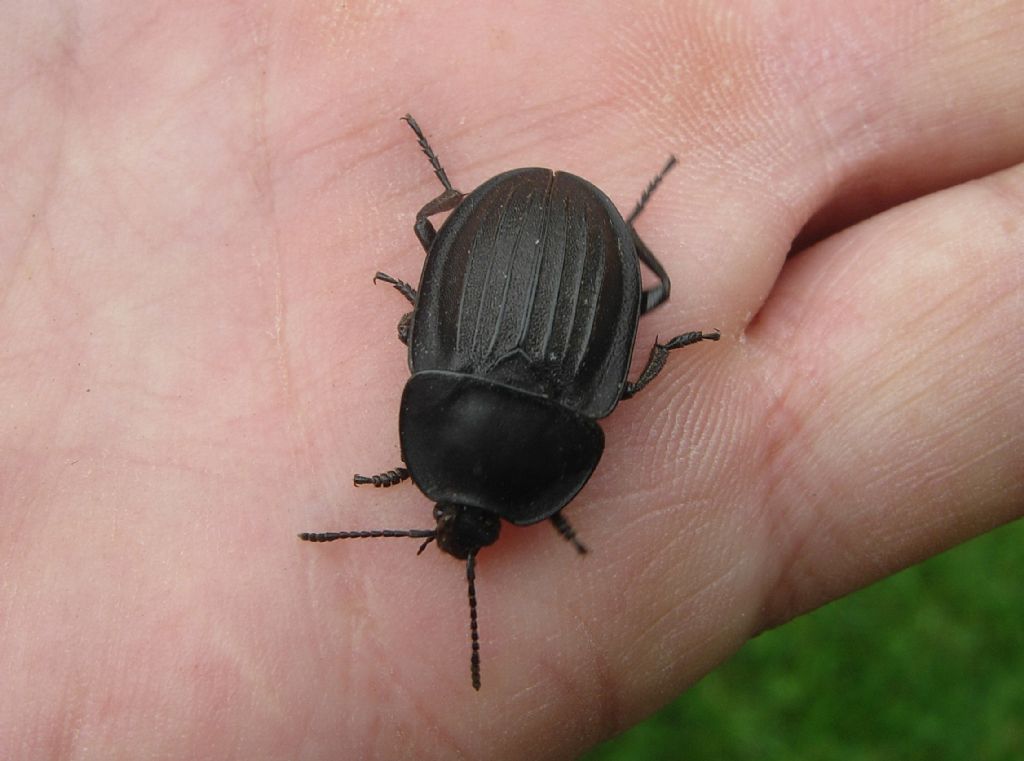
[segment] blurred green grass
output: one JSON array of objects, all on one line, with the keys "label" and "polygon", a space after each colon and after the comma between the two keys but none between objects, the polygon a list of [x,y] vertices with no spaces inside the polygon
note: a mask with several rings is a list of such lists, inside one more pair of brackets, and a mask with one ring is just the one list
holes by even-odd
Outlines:
[{"label": "blurred green grass", "polygon": [[682,697],[640,725],[584,756],[585,761],[666,760],[682,759],[860,761],[891,760],[1024,761],[1024,521],[1017,521],[758,637]]}]

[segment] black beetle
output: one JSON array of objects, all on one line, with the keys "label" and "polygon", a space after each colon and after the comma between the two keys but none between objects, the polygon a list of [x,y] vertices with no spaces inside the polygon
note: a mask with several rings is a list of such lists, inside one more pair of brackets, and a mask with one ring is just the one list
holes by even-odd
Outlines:
[{"label": "black beetle", "polygon": [[[625,220],[602,191],[576,175],[539,168],[514,169],[493,177],[467,196],[454,189],[415,119],[405,116],[445,190],[417,213],[414,230],[427,255],[418,289],[379,271],[374,278],[391,284],[414,305],[397,326],[400,340],[408,345],[411,374],[403,392],[399,424],[403,466],[374,476],[354,476],[355,485],[392,486],[409,478],[434,502],[435,529],[300,533],[300,539],[317,542],[351,538],[423,537],[419,552],[435,539],[441,550],[466,561],[470,611],[472,684],[480,689],[479,642],[474,579],[476,552],[498,540],[501,519],[522,527],[546,519],[581,553],[587,552],[561,512],[586,483],[601,457],[605,441],[597,420],[610,414],[620,400],[632,397],[660,373],[670,350],[703,340],[719,340],[719,332],[690,332],[656,345],[636,382],[626,380],[640,316],[668,299],[671,280],[631,225],[676,159],[672,158],[644,191],[632,213]],[[659,280],[653,287],[642,289],[639,261],[647,265]],[[448,211],[452,212],[437,232],[428,217]]]}]

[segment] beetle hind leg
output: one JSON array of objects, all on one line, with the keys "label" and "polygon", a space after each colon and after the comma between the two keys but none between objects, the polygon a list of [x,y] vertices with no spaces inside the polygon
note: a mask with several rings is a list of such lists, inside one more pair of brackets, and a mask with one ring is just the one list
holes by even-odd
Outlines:
[{"label": "beetle hind leg", "polygon": [[661,183],[666,175],[677,163],[677,158],[671,154],[668,160],[662,169],[648,184],[633,210],[626,219],[627,224],[631,225],[643,210],[648,202],[652,194]]},{"label": "beetle hind leg", "polygon": [[696,331],[677,336],[664,344],[654,343],[647,364],[638,379],[634,382],[627,382],[623,390],[621,399],[629,399],[649,384],[663,369],[670,351],[705,340],[717,341],[721,337],[718,331],[707,333]]},{"label": "beetle hind leg", "polygon": [[667,174],[677,162],[676,156],[670,156],[669,160],[659,173],[653,178],[644,190],[640,199],[625,221],[632,231],[635,246],[638,257],[658,278],[658,284],[643,291],[641,303],[641,314],[646,313],[668,299],[671,286],[670,280],[663,266],[638,236],[632,224],[643,210],[654,192]]},{"label": "beetle hind leg", "polygon": [[450,211],[462,203],[463,195],[451,187],[433,200],[428,202],[416,215],[416,222],[413,227],[424,251],[429,252],[438,233],[427,217],[446,211]]},{"label": "beetle hind leg", "polygon": [[436,235],[436,230],[427,217],[440,213],[450,211],[460,204],[463,198],[463,194],[456,190],[449,188],[440,195],[426,204],[417,214],[414,229],[416,235],[425,251],[429,252]]},{"label": "beetle hind leg", "polygon": [[641,295],[640,313],[644,314],[658,306],[669,298],[671,287],[671,281],[663,266],[634,230],[633,239],[638,258],[658,277],[658,283],[650,288],[644,289]]},{"label": "beetle hind leg", "polygon": [[587,554],[588,550],[578,539],[575,531],[569,523],[560,512],[556,512],[550,519],[552,523],[564,539],[570,542],[579,554]]},{"label": "beetle hind leg", "polygon": [[411,115],[406,114],[403,118],[414,132],[420,147],[430,162],[436,176],[445,189],[441,194],[429,202],[417,213],[414,228],[415,232],[425,251],[429,251],[437,232],[427,217],[440,213],[452,210],[461,202],[464,194],[453,188],[441,163],[429,144],[421,128]]}]

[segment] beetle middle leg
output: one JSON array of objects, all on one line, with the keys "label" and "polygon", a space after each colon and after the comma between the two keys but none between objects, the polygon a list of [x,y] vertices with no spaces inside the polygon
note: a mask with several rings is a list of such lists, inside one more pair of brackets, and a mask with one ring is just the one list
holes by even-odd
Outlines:
[{"label": "beetle middle leg", "polygon": [[579,554],[587,554],[588,550],[578,539],[575,531],[564,517],[560,511],[550,517],[551,522],[562,536],[571,543]]},{"label": "beetle middle leg", "polygon": [[[415,289],[406,282],[382,272],[377,272],[374,277],[373,282],[382,281],[390,284],[412,304],[415,306],[417,298],[417,293]],[[413,312],[407,312],[400,319],[397,329],[399,340],[404,344],[408,345],[408,341],[412,317]]]},{"label": "beetle middle leg", "polygon": [[425,251],[429,252],[431,246],[436,236],[436,231],[428,217],[440,213],[452,210],[462,201],[463,194],[452,187],[445,171],[418,124],[411,115],[406,114],[403,118],[414,132],[422,150],[428,158],[438,179],[442,184],[444,188],[441,194],[424,205],[417,214],[414,230]]},{"label": "beetle middle leg", "polygon": [[683,334],[672,339],[665,344],[654,343],[648,361],[639,378],[634,382],[627,382],[623,390],[621,399],[629,399],[649,384],[663,369],[670,351],[705,340],[712,340],[716,341],[720,339],[720,333],[716,331],[707,333],[696,331]]}]

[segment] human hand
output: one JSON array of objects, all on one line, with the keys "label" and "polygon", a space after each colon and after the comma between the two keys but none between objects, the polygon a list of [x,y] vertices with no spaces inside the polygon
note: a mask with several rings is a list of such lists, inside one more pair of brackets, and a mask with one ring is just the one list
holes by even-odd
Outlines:
[{"label": "human hand", "polygon": [[[493,9],[326,3],[296,7],[155,3],[10,9],[0,74],[4,87],[0,248],[3,560],[0,582],[0,757],[333,758],[565,758],[630,724],[691,684],[756,633],[1022,514],[1024,347],[1022,44],[1011,5],[828,6],[603,6]],[[675,352],[654,384],[602,422],[607,442],[601,467],[565,513],[592,551],[582,560],[546,525],[506,530],[477,564],[485,683],[479,695],[468,685],[465,577],[461,564],[407,539],[312,547],[295,539],[297,531],[431,527],[430,504],[413,486],[353,491],[350,475],[398,465],[397,404],[408,369],[393,329],[406,304],[388,289],[369,285],[377,269],[415,281],[422,262],[411,219],[438,186],[400,116],[415,113],[462,191],[511,166],[544,165],[586,176],[627,211],[669,152],[681,159],[636,226],[673,278],[673,299],[641,321],[637,363],[656,336],[719,327],[722,341]]]}]

